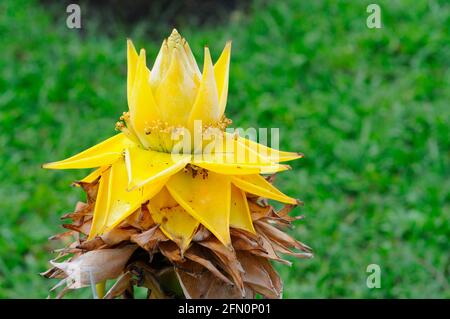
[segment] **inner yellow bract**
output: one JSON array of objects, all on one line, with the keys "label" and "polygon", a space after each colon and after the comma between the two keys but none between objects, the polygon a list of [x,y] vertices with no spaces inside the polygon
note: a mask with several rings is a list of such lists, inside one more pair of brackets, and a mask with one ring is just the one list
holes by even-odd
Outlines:
[{"label": "inner yellow bract", "polygon": [[227,99],[231,42],[227,43],[217,62],[213,65],[209,50],[205,47],[203,72],[201,72],[186,40],[174,29],[169,38],[164,40],[152,69],[147,68],[146,63],[145,50],[141,49],[139,56],[131,41],[128,39],[128,75],[127,92],[129,112],[124,113],[116,127],[141,144],[144,148],[158,151],[171,152],[174,142],[173,134],[183,130],[190,132],[192,137],[194,133],[194,121],[200,121],[203,129],[211,127],[223,130],[228,123],[224,113]]}]

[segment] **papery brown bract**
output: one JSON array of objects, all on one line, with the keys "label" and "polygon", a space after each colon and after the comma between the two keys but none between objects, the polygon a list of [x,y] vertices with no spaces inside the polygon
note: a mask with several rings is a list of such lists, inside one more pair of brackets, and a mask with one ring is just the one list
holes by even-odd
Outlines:
[{"label": "papery brown bract", "polygon": [[[302,258],[308,258],[312,256],[310,248],[304,244],[295,240],[284,232],[296,218],[287,215],[296,205],[287,205],[277,212],[261,198],[249,196],[248,201],[256,231],[255,234],[239,228],[231,228],[232,250],[223,245],[204,227],[198,228],[188,249],[183,252],[175,241],[168,239],[151,218],[150,213],[144,206],[131,215],[117,228],[93,239],[87,240],[92,216],[93,202],[89,203],[95,195],[97,181],[83,186],[84,190],[89,193],[87,203],[77,203],[75,211],[63,217],[73,219],[71,224],[64,225],[72,231],[53,236],[52,240],[65,240],[70,236],[76,240],[60,251],[56,260],[52,261],[53,268],[42,274],[46,277],[63,280],[65,287],[57,297],[61,297],[70,290],[88,286],[106,279],[117,280],[106,294],[104,298],[133,298],[133,287],[140,286],[148,288],[148,298],[253,298],[258,294],[268,298],[282,298],[282,282],[270,261],[291,264],[280,257],[280,253]],[[86,270],[77,275],[76,268]],[[167,278],[171,278],[172,284],[167,286]],[[57,260],[70,257],[60,263]]]}]

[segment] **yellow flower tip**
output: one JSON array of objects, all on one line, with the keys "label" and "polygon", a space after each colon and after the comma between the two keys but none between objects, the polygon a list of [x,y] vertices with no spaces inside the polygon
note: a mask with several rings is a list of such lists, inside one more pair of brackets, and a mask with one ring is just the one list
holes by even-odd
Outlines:
[{"label": "yellow flower tip", "polygon": [[172,31],[172,33],[170,35],[167,39],[167,43],[169,47],[170,48],[174,48],[183,45],[183,41],[184,39],[182,37],[175,28]]},{"label": "yellow flower tip", "polygon": [[227,58],[230,59],[231,48],[232,46],[232,41],[230,40],[228,40],[225,45],[225,46],[223,50],[224,53],[228,55]]},{"label": "yellow flower tip", "polygon": [[56,162],[51,162],[47,163],[43,164],[42,163],[41,168],[46,169],[53,169],[53,164]]},{"label": "yellow flower tip", "polygon": [[135,51],[136,51],[135,47],[131,39],[129,38],[127,38],[127,46]]},{"label": "yellow flower tip", "polygon": [[145,61],[146,52],[144,48],[141,48],[139,54],[139,58],[143,58],[144,59],[144,63]]},{"label": "yellow flower tip", "polygon": [[171,33],[169,37],[169,39],[177,40],[181,40],[182,38],[180,34],[179,33],[176,28],[173,28]]},{"label": "yellow flower tip", "polygon": [[206,65],[213,67],[212,66],[212,61],[209,48],[206,45],[204,48],[204,67],[203,71],[204,73],[206,69]]}]

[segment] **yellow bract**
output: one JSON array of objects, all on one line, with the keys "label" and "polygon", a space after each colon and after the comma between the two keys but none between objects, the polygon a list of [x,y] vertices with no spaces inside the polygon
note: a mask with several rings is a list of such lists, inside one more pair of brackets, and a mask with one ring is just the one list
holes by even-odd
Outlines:
[{"label": "yellow bract", "polygon": [[225,109],[227,100],[228,92],[229,70],[230,61],[231,53],[231,42],[227,42],[227,43],[222,53],[214,67],[214,71],[215,79],[217,86],[219,96],[220,114],[224,114]]},{"label": "yellow bract", "polygon": [[102,175],[96,201],[93,220],[90,233],[88,238],[94,238],[95,236],[113,228],[119,224],[141,206],[141,204],[151,198],[162,189],[167,180],[160,180],[154,183],[150,183],[140,188],[137,188],[131,191],[127,191],[127,182],[128,178],[124,160],[118,160]]},{"label": "yellow bract", "polygon": [[163,188],[158,194],[151,199],[147,205],[154,221],[159,224],[161,229],[168,238],[178,243],[182,251],[185,251],[188,247],[193,236],[199,224],[199,222],[188,213],[170,194],[166,188]]},{"label": "yellow bract", "polygon": [[131,98],[128,103],[130,111],[130,120],[132,131],[145,147],[151,147],[152,143],[146,136],[146,128],[151,121],[155,121],[159,118],[158,109],[148,80],[150,73],[146,66],[145,55],[145,51],[141,49],[141,51],[136,68],[136,73],[131,92]]},{"label": "yellow bract", "polygon": [[[204,64],[201,72],[187,42],[174,30],[168,39],[164,40],[151,72],[147,66],[143,48],[138,55],[131,41],[127,41],[128,72],[127,93],[129,112],[124,113],[116,127],[122,132],[76,155],[62,161],[45,164],[44,168],[55,169],[98,168],[79,182],[88,183],[99,182],[89,239],[107,232],[123,223],[128,216],[145,204],[154,220],[167,237],[177,243],[183,252],[187,249],[200,223],[225,245],[231,249],[230,226],[254,233],[248,202],[247,193],[295,205],[298,201],[280,192],[260,175],[286,170],[290,167],[279,163],[300,158],[302,154],[278,151],[244,138],[225,133],[222,121],[227,99],[231,43],[228,43],[214,66],[208,48],[204,49]],[[201,120],[204,125],[218,129],[220,133],[209,144],[202,142],[204,148],[184,154],[173,154],[174,143],[170,136],[174,130],[185,129],[192,132],[195,120]]]},{"label": "yellow bract", "polygon": [[75,169],[99,167],[110,164],[119,158],[123,153],[126,147],[133,144],[124,134],[120,133],[84,151],[67,159],[57,162],[47,163],[43,165],[43,168],[52,169]]},{"label": "yellow bract", "polygon": [[218,92],[214,75],[214,69],[211,58],[210,53],[208,48],[205,48],[204,55],[205,55],[204,62],[204,66],[202,76],[202,80],[193,106],[190,112],[187,123],[193,130],[194,121],[200,119],[206,124],[215,123],[219,121],[221,116],[219,104]]},{"label": "yellow bract", "polygon": [[228,176],[208,172],[206,176],[198,176],[193,177],[189,172],[180,172],[171,178],[167,184],[168,190],[178,203],[196,219],[211,231],[220,241],[229,246],[231,242],[229,232],[230,199],[230,180]]},{"label": "yellow bract", "polygon": [[190,157],[189,155],[173,155],[169,153],[165,153],[142,149],[137,146],[128,149],[125,153],[125,161],[127,165],[128,177],[128,188],[132,190],[145,184],[166,178],[166,179],[184,167],[189,163]]},{"label": "yellow bract", "polygon": [[243,229],[252,233],[255,233],[255,229],[254,229],[250,212],[246,196],[244,191],[238,188],[231,184],[231,196],[230,219],[230,226]]},{"label": "yellow bract", "polygon": [[276,200],[284,203],[295,204],[297,203],[297,200],[289,197],[282,193],[266,180],[266,179],[259,175],[244,175],[242,176],[234,176],[232,179],[232,183],[241,189],[247,192],[263,197]]}]

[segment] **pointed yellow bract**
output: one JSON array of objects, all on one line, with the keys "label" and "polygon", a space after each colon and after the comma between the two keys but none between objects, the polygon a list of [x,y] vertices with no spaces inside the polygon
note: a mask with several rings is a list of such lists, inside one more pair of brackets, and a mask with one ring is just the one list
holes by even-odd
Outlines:
[{"label": "pointed yellow bract", "polygon": [[207,170],[214,171],[212,172],[228,175],[239,175],[258,174],[261,172],[261,168],[259,166],[251,165],[244,165],[240,164],[232,163],[221,162],[217,163],[213,161],[209,162],[207,161],[199,160],[192,163]]},{"label": "pointed yellow bract", "polygon": [[218,60],[214,66],[215,83],[216,81],[219,96],[220,116],[224,114],[226,106],[227,99],[228,93],[229,71],[231,52],[231,42],[227,42],[227,43],[223,51]]},{"label": "pointed yellow bract", "polygon": [[103,174],[99,182],[99,186],[95,204],[94,212],[89,235],[87,239],[92,239],[98,234],[102,231],[107,219],[109,211],[110,199],[110,191],[111,186],[110,181],[111,168]]},{"label": "pointed yellow bract", "polygon": [[135,79],[138,60],[138,55],[134,46],[131,40],[129,38],[127,41],[127,98],[129,102],[131,101],[131,97]]},{"label": "pointed yellow bract", "polygon": [[159,192],[167,181],[167,179],[146,185],[131,191],[127,191],[127,182],[128,178],[127,174],[126,165],[124,160],[119,160],[113,164],[109,170],[101,177],[96,203],[93,220],[89,237],[91,239],[97,235],[99,235],[106,231],[115,227],[131,214],[144,202],[152,197]]},{"label": "pointed yellow bract", "polygon": [[137,135],[138,138],[145,147],[149,147],[150,145],[146,135],[146,131],[150,125],[151,122],[159,119],[158,109],[151,90],[149,79],[150,72],[146,66],[145,55],[145,51],[141,50],[138,61],[136,76],[134,83],[134,87],[132,91],[132,97],[129,104],[130,110],[130,119],[133,130]]},{"label": "pointed yellow bract", "polygon": [[201,77],[201,73],[197,63],[193,54],[189,46],[188,42],[184,39],[182,41],[185,52],[190,65],[194,73],[196,78],[200,79]]},{"label": "pointed yellow bract", "polygon": [[143,198],[142,189],[137,189],[133,191],[127,191],[127,173],[125,163],[122,159],[112,165],[109,180],[110,180],[109,197],[109,204],[107,217],[105,221],[104,228],[111,227],[127,217],[141,205]]},{"label": "pointed yellow bract", "polygon": [[151,71],[150,78],[150,84],[154,93],[156,90],[159,85],[159,84],[169,67],[170,61],[169,53],[167,44],[167,40],[164,40],[162,44],[161,48],[158,54],[153,67]]},{"label": "pointed yellow bract", "polygon": [[264,145],[242,137],[238,137],[239,143],[243,144],[247,148],[252,150],[257,153],[261,156],[266,158],[271,161],[276,162],[283,162],[298,159],[303,157],[303,154],[299,153],[291,152],[287,152],[281,151],[268,147]]},{"label": "pointed yellow bract", "polygon": [[169,69],[160,83],[155,93],[155,97],[161,114],[160,118],[163,122],[167,122],[174,125],[185,125],[196,96],[197,91],[197,87],[192,75],[188,73],[186,66],[182,64],[181,49],[177,47],[175,47],[172,53],[170,65]]},{"label": "pointed yellow bract", "polygon": [[250,232],[255,233],[251,216],[245,193],[234,185],[231,185],[231,196],[230,219],[230,226],[242,229]]},{"label": "pointed yellow bract", "polygon": [[193,163],[203,168],[222,174],[232,175],[267,174],[275,173],[289,169],[289,166],[279,164],[270,160],[269,158],[262,156],[257,152],[239,141],[230,134],[224,134],[222,139],[218,138],[212,148],[212,151],[194,156]]},{"label": "pointed yellow bract", "polygon": [[[109,214],[103,232],[109,231],[117,226],[122,222],[144,203],[150,199],[155,195],[163,188],[167,181],[167,178],[153,183],[149,183],[132,191],[129,191],[121,187],[118,192],[114,192],[111,198],[111,205]],[[122,174],[120,178],[121,183],[125,180]]]},{"label": "pointed yellow bract", "polygon": [[202,120],[204,125],[215,123],[219,120],[221,115],[220,113],[217,89],[214,78],[214,70],[210,54],[209,49],[205,47],[204,54],[204,64],[202,78],[199,90],[188,120],[188,127],[193,129],[195,120]]},{"label": "pointed yellow bract", "polygon": [[289,197],[281,192],[273,186],[263,177],[259,175],[245,175],[243,176],[236,176],[232,177],[232,183],[244,191],[250,193],[260,196],[279,201],[285,203],[294,204],[298,203],[296,199]]},{"label": "pointed yellow bract", "polygon": [[167,179],[174,174],[183,168],[189,163],[190,157],[189,155],[180,155],[144,150],[137,146],[129,148],[125,154],[125,159],[128,175],[128,189],[131,190],[151,182],[155,182],[162,179]]},{"label": "pointed yellow bract", "polygon": [[229,177],[211,172],[208,172],[207,176],[199,175],[193,177],[191,172],[180,171],[180,172],[171,177],[167,184],[167,188],[175,200],[189,213],[209,230],[226,246],[230,245],[229,221],[230,207],[230,181]]},{"label": "pointed yellow bract", "polygon": [[165,187],[164,187],[159,193],[150,200],[147,206],[154,221],[159,224],[161,229],[166,235],[170,239],[176,242],[183,252],[187,249],[198,226],[199,222],[195,219],[182,207],[176,202]]},{"label": "pointed yellow bract", "polygon": [[76,182],[80,183],[92,183],[96,180],[108,169],[109,169],[109,166],[105,166],[107,167],[101,167],[95,170],[81,180]]},{"label": "pointed yellow bract", "polygon": [[44,164],[42,168],[53,169],[73,169],[92,168],[109,165],[111,164],[122,156],[124,149],[133,144],[122,132],[84,151],[67,159],[61,161]]}]

